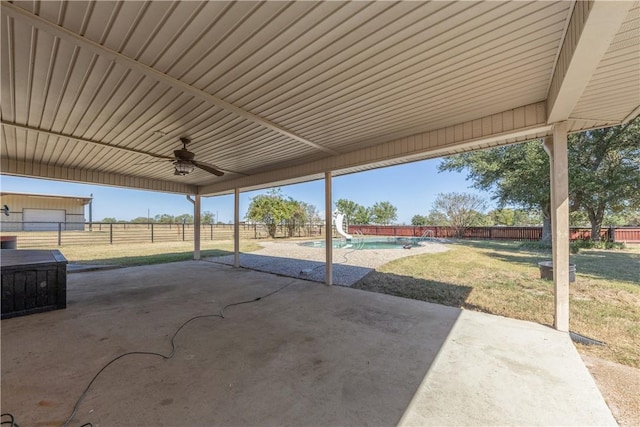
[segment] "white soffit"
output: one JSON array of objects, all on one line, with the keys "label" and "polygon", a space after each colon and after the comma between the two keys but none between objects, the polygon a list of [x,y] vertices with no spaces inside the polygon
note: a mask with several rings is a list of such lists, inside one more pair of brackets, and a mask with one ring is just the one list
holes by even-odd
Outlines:
[{"label": "white soffit", "polygon": [[[0,146],[2,173],[189,193],[213,194],[278,182],[303,181],[328,170],[344,173],[544,136],[548,130],[547,93],[567,34],[580,36],[568,25],[574,2],[196,2],[18,1],[2,4],[0,60],[2,139]],[[628,4],[624,22],[592,72],[582,77],[586,86],[569,118],[571,129],[596,127],[619,122],[632,113],[637,76],[638,33],[638,4]],[[227,173],[219,178],[199,170],[184,177],[174,176],[170,162],[157,160],[171,156],[183,135],[191,138],[196,159],[213,164]],[[601,19],[606,10],[589,4],[587,10],[599,10],[588,19]],[[428,143],[405,148],[426,133]],[[626,95],[621,103],[616,103],[610,89]]]}]

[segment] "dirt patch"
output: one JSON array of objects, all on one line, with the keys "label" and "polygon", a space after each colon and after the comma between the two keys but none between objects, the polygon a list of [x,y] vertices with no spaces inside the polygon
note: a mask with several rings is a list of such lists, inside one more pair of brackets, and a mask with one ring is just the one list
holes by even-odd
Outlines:
[{"label": "dirt patch", "polygon": [[640,369],[627,366],[591,356],[581,353],[581,356],[587,367],[594,378],[598,387],[612,412],[613,415],[621,427],[625,427],[640,426]]}]

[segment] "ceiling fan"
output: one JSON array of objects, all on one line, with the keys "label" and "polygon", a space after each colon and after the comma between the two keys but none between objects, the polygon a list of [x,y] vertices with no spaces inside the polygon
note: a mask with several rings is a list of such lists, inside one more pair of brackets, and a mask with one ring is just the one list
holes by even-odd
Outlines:
[{"label": "ceiling fan", "polygon": [[183,137],[179,139],[183,145],[182,149],[174,150],[174,157],[167,160],[173,163],[175,169],[173,174],[182,176],[187,175],[192,172],[196,167],[217,176],[221,176],[225,174],[212,165],[203,162],[195,161],[195,154],[187,149],[186,147],[191,141],[189,138]]}]

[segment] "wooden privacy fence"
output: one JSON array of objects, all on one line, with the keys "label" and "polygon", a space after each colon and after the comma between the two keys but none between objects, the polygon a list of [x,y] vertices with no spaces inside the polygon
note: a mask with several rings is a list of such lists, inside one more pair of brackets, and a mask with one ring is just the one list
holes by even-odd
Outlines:
[{"label": "wooden privacy fence", "polygon": [[[358,231],[366,235],[372,235],[406,237],[418,237],[423,236],[438,238],[455,238],[457,234],[457,228],[445,226],[420,226],[368,225],[352,225],[348,227],[350,235]],[[462,237],[468,239],[505,240],[528,240],[533,241],[540,240],[542,233],[542,227],[468,227],[464,229]],[[601,239],[619,242],[640,243],[640,227],[613,227],[601,229]],[[570,227],[570,240],[583,240],[590,239],[592,229],[581,227]]]}]

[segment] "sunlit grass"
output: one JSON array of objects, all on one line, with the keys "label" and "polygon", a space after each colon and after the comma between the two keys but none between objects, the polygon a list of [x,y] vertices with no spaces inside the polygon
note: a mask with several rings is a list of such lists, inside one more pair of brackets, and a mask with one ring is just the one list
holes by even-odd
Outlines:
[{"label": "sunlit grass", "polygon": [[[419,255],[390,262],[360,281],[354,287],[367,290],[481,311],[498,315],[552,325],[554,308],[553,283],[539,278],[538,261],[550,259],[550,254],[518,250],[518,242],[461,242],[449,245],[450,250],[444,253]],[[591,346],[578,346],[583,352],[635,367],[640,367],[640,249],[614,251],[586,250],[570,258],[576,265],[577,277],[570,289],[570,330],[608,343],[605,347]]]}]

